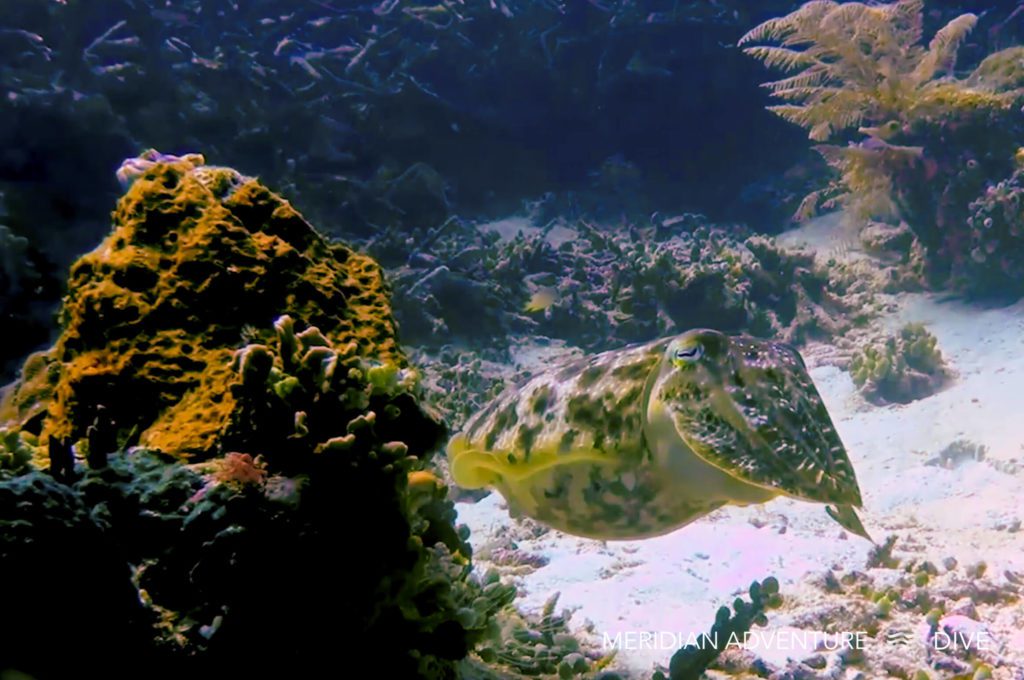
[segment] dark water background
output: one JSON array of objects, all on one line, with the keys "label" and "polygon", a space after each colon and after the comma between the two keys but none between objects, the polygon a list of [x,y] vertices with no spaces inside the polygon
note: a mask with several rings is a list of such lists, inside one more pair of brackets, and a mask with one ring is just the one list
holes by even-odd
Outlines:
[{"label": "dark water background", "polygon": [[[538,201],[552,214],[587,215],[612,224],[657,212],[699,212],[716,221],[741,221],[770,234],[786,224],[786,183],[799,185],[817,170],[803,131],[766,112],[765,70],[733,46],[737,37],[762,20],[788,12],[800,4],[786,1],[604,1],[467,3],[460,17],[403,13],[410,3],[154,0],[80,1],[6,0],[0,16],[0,221],[19,241],[5,241],[0,278],[0,312],[7,329],[0,353],[0,378],[9,380],[20,358],[53,337],[53,316],[68,263],[101,240],[120,189],[113,175],[120,161],[152,146],[165,153],[203,152],[209,161],[256,175],[291,199],[319,229],[358,244],[384,228],[427,229],[454,215],[485,220],[521,211],[526,201]],[[928,3],[926,35],[959,12],[985,13],[960,55],[964,67],[992,50],[1019,41],[1024,14],[1013,14],[1018,2],[932,2]]]}]

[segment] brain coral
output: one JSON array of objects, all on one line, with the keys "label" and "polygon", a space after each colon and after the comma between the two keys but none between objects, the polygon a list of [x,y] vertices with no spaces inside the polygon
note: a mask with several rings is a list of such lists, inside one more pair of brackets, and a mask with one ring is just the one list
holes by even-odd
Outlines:
[{"label": "brain coral", "polygon": [[235,403],[230,385],[238,380],[230,365],[233,352],[246,341],[258,341],[281,313],[299,320],[299,327],[316,326],[333,345],[347,346],[363,357],[404,367],[407,362],[398,346],[389,303],[389,289],[377,262],[344,246],[325,242],[295,209],[256,180],[226,168],[206,166],[201,156],[172,157],[151,151],[125,163],[117,176],[129,187],[113,214],[113,229],[104,242],[73,264],[61,313],[62,335],[52,348],[27,360],[19,382],[7,387],[0,405],[0,423],[63,442],[79,441],[96,419],[96,406],[102,404],[114,418],[119,445],[138,444],[185,459],[210,457]]}]

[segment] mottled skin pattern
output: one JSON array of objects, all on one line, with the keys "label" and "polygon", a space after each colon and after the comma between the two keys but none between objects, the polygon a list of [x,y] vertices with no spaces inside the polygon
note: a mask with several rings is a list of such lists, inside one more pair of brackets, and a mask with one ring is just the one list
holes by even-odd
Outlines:
[{"label": "mottled skin pattern", "polygon": [[704,336],[705,356],[716,360],[699,362],[690,369],[699,379],[667,381],[658,396],[671,409],[678,433],[692,450],[712,463],[758,485],[781,488],[787,495],[804,500],[858,505],[862,503],[854,471],[825,406],[798,352],[784,343],[768,342],[744,336]]},{"label": "mottled skin pattern", "polygon": [[447,447],[455,483],[468,488],[493,486],[507,499],[512,513],[524,514],[571,534],[606,539],[642,538],[664,534],[685,525],[726,504],[741,505],[764,502],[778,495],[840,505],[838,522],[866,537],[850,506],[862,505],[853,469],[823,403],[798,353],[785,344],[697,329],[675,337],[608,352],[553,367],[508,390],[472,418]]}]

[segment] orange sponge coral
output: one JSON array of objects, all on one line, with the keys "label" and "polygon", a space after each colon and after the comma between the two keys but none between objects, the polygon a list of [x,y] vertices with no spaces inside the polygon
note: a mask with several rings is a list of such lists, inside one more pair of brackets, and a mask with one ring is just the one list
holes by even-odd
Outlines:
[{"label": "orange sponge coral", "polygon": [[0,407],[0,423],[65,442],[79,441],[97,418],[96,405],[105,405],[120,446],[137,443],[185,459],[208,457],[234,406],[230,385],[239,379],[230,362],[237,347],[273,340],[272,321],[283,313],[297,320],[298,330],[315,325],[333,345],[346,345],[363,357],[404,367],[407,361],[399,349],[389,303],[389,289],[377,262],[344,246],[325,242],[291,205],[255,180],[227,168],[205,166],[202,156],[168,157],[150,152],[128,162],[132,182],[113,214],[113,232],[95,249],[73,264],[61,314],[62,334],[52,348],[28,359],[18,382],[6,388]]}]

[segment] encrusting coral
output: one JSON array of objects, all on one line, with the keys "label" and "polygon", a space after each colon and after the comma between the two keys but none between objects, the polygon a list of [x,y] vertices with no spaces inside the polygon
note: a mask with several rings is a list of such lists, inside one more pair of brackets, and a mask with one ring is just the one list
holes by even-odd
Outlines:
[{"label": "encrusting coral", "polygon": [[350,352],[403,366],[406,360],[397,348],[388,300],[389,291],[379,266],[370,258],[321,238],[292,206],[259,183],[228,168],[205,166],[199,156],[165,157],[151,152],[125,163],[125,168],[148,167],[131,185],[113,213],[114,228],[100,246],[74,263],[60,317],[63,333],[53,348],[27,360],[19,383],[8,389],[0,406],[0,422],[14,423],[46,440],[50,437],[73,442],[83,438],[96,417],[95,406],[103,403],[113,415],[120,445],[139,443],[184,458],[214,455],[218,436],[234,407],[230,359],[246,327],[269,328],[276,314],[289,314],[321,329],[323,337],[348,348]]},{"label": "encrusting coral", "polygon": [[885,339],[883,343],[870,345],[857,352],[851,360],[849,369],[854,381],[869,400],[878,403],[907,403],[933,394],[944,385],[952,375],[937,345],[937,339],[921,324],[906,324],[899,333]]},{"label": "encrusting coral", "polygon": [[785,119],[807,129],[810,140],[829,143],[815,147],[840,176],[825,189],[809,194],[797,214],[802,218],[821,208],[846,207],[856,220],[907,221],[925,248],[928,276],[933,285],[946,283],[951,269],[962,256],[969,235],[966,223],[969,203],[983,193],[986,183],[1007,177],[1013,171],[1013,156],[1024,128],[1018,110],[1024,95],[1024,47],[1012,47],[991,54],[966,76],[958,77],[954,72],[958,49],[979,18],[969,13],[956,17],[935,33],[927,46],[923,46],[924,0],[901,0],[886,5],[813,0],[791,14],[761,23],[742,37],[738,44],[769,41],[777,44],[745,47],[747,54],[792,74],[764,85],[774,97],[787,103],[768,108]]}]

